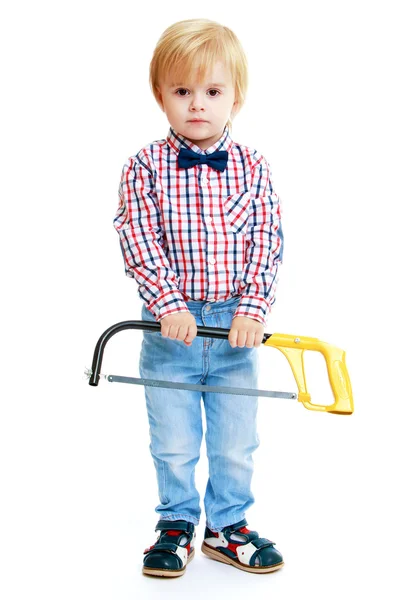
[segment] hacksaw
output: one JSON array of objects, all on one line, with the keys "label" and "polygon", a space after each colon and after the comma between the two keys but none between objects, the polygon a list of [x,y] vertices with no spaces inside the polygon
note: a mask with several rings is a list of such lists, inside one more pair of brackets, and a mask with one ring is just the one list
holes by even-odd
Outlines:
[{"label": "hacksaw", "polygon": [[[262,345],[280,350],[288,360],[298,388],[298,393],[222,386],[210,386],[203,384],[191,384],[176,382],[129,377],[117,375],[108,375],[100,374],[104,350],[109,339],[120,331],[128,329],[139,329],[154,332],[161,332],[161,324],[157,322],[129,320],[117,323],[108,328],[100,337],[95,348],[91,369],[87,369],[85,373],[89,379],[89,385],[97,386],[101,376],[109,382],[117,382],[164,388],[182,389],[240,395],[273,397],[298,400],[309,410],[320,411],[335,414],[348,415],[353,413],[354,407],[351,385],[345,361],[345,353],[342,349],[321,341],[317,338],[284,334],[273,334],[265,333],[262,340]],[[325,360],[334,401],[332,405],[324,405],[313,403],[307,389],[304,362],[304,350],[321,352]],[[221,328],[197,326],[197,336],[221,339],[227,339],[231,330]]]}]

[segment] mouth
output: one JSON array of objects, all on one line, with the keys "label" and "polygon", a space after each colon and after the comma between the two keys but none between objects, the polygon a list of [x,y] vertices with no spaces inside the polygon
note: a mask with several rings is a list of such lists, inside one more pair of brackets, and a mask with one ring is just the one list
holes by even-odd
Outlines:
[{"label": "mouth", "polygon": [[208,122],[206,120],[198,119],[191,119],[193,120],[189,120],[189,122],[194,123],[204,123]]}]

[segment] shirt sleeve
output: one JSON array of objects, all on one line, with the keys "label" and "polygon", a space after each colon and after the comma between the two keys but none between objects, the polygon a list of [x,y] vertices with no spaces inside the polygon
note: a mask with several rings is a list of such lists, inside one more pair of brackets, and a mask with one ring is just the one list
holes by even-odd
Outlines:
[{"label": "shirt sleeve", "polygon": [[280,199],[274,191],[271,179],[270,165],[266,161],[262,155],[253,168],[248,226],[246,234],[246,259],[242,275],[242,280],[240,288],[241,298],[233,317],[244,316],[255,319],[264,325],[267,325],[267,318],[275,301],[276,288],[278,281],[278,272],[282,259],[284,242],[281,223],[281,210]]},{"label": "shirt sleeve", "polygon": [[119,189],[119,206],[114,218],[113,224],[120,237],[120,244],[124,260],[126,275],[135,279],[139,286],[138,291],[140,297],[144,302],[147,309],[151,311],[157,322],[167,315],[182,311],[189,311],[179,287],[179,278],[172,269],[164,250],[164,231],[151,168],[138,156],[130,158],[123,168]]}]

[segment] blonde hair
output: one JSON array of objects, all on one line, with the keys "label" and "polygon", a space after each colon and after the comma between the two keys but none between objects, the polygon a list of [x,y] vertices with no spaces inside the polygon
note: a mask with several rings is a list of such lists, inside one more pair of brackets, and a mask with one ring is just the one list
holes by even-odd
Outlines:
[{"label": "blonde hair", "polygon": [[[198,67],[198,82],[202,81],[216,62],[221,61],[231,73],[239,112],[244,104],[248,85],[248,71],[246,55],[237,37],[229,28],[208,19],[189,19],[177,22],[166,29],[158,41],[150,64],[149,75],[149,81],[153,95],[157,98],[157,88],[167,73],[172,77],[185,81],[189,79],[196,63]],[[226,124],[231,131],[232,125],[230,118]]]}]

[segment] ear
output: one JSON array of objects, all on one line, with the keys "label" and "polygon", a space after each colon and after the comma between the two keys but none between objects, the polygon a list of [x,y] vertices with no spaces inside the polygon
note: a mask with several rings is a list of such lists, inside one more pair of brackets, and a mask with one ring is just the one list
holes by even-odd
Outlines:
[{"label": "ear", "polygon": [[234,119],[235,115],[236,116],[239,111],[239,105],[238,101],[235,101],[233,104],[230,116],[231,119]]},{"label": "ear", "polygon": [[159,106],[163,112],[165,112],[164,107],[162,95],[161,91],[159,87],[160,86],[156,86],[156,99]]}]

